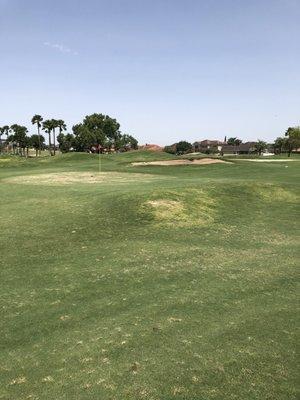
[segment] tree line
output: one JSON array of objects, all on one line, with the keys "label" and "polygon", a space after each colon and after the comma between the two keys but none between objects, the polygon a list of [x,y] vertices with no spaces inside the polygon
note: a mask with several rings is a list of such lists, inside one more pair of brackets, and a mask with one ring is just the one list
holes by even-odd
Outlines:
[{"label": "tree line", "polygon": [[[293,151],[297,151],[300,147],[300,126],[293,127],[289,127],[286,131],[283,137],[278,137],[274,142],[269,144],[264,141],[259,139],[255,142],[254,146],[254,150],[257,154],[261,155],[265,150],[269,148],[273,150],[275,154],[287,153],[289,157]],[[164,151],[168,153],[175,154],[185,154],[193,152],[193,145],[186,141],[181,141],[171,146],[165,146]],[[236,137],[232,137],[227,139],[225,144],[237,147],[242,144],[242,140]],[[208,150],[211,153],[217,153],[219,150],[212,148]]]},{"label": "tree line", "polygon": [[295,126],[297,127],[289,127],[285,133],[285,137],[279,137],[275,140],[274,145],[274,149],[275,149],[277,153],[287,152],[289,157],[291,155],[292,151],[297,151],[300,147],[300,126]]},{"label": "tree line", "polygon": [[[94,113],[85,117],[83,122],[77,124],[72,127],[72,133],[66,133],[67,127],[65,122],[61,119],[48,119],[44,120],[42,116],[37,114],[32,117],[31,122],[37,129],[37,133],[29,136],[27,127],[18,124],[6,125],[0,128],[0,140],[5,134],[4,147],[2,139],[0,142],[0,152],[5,147],[11,146],[13,153],[18,155],[27,156],[30,148],[34,148],[37,156],[41,154],[41,150],[48,148],[50,156],[55,156],[57,148],[57,144],[61,152],[77,151],[78,152],[86,151],[99,153],[115,151],[125,151],[138,148],[138,142],[132,135],[124,134],[120,131],[120,125],[117,120],[112,118],[107,115]],[[48,137],[48,146],[45,145],[45,138],[41,133],[43,130]]]}]

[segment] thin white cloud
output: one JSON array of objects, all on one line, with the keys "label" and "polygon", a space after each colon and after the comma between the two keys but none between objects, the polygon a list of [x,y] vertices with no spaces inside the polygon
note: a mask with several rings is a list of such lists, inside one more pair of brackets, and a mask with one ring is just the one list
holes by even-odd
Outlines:
[{"label": "thin white cloud", "polygon": [[62,44],[48,42],[44,42],[44,46],[50,47],[57,50],[62,53],[68,53],[74,55],[78,55],[78,52],[71,49],[67,47]]}]

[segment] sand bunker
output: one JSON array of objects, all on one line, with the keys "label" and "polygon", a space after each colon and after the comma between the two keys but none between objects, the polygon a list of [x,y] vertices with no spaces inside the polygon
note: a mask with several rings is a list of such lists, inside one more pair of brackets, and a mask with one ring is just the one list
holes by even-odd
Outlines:
[{"label": "sand bunker", "polygon": [[210,164],[223,163],[230,164],[230,162],[224,161],[220,159],[204,158],[200,159],[196,159],[192,160],[187,159],[169,160],[154,161],[148,162],[133,162],[132,165],[135,166],[143,166],[154,165],[162,166],[183,165],[205,165]]},{"label": "sand bunker", "polygon": [[51,173],[45,174],[27,175],[19,176],[8,178],[3,180],[3,182],[15,183],[19,184],[42,185],[66,185],[78,183],[86,184],[105,183],[121,183],[134,182],[138,180],[149,181],[157,178],[156,176],[149,174],[128,173],[106,172],[97,173],[85,172],[63,172],[59,173]]}]

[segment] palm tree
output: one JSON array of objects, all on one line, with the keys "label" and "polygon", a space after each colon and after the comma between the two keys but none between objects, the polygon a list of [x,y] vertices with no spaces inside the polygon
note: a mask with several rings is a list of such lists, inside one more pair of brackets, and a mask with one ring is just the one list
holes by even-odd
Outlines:
[{"label": "palm tree", "polygon": [[42,124],[42,129],[48,134],[49,144],[49,152],[52,157],[51,144],[51,134],[53,127],[53,125],[52,120],[45,120]]},{"label": "palm tree", "polygon": [[54,119],[51,119],[52,128],[53,132],[53,136],[54,150],[54,156],[56,153],[56,137],[55,130],[58,126],[58,120]]},{"label": "palm tree", "polygon": [[41,154],[41,147],[40,132],[41,124],[43,120],[43,118],[39,115],[34,115],[31,121],[33,125],[37,125],[39,145],[39,154]]},{"label": "palm tree", "polygon": [[258,140],[255,145],[255,148],[259,155],[261,155],[264,150],[267,149],[267,143],[263,141],[258,139]]},{"label": "palm tree", "polygon": [[59,135],[61,135],[63,130],[64,132],[66,129],[66,125],[64,121],[60,119],[55,121],[56,123],[56,127],[60,128],[59,129]]},{"label": "palm tree", "polygon": [[57,120],[57,126],[59,129],[59,134],[60,134],[67,129],[66,125],[64,121],[60,119],[61,120]]}]

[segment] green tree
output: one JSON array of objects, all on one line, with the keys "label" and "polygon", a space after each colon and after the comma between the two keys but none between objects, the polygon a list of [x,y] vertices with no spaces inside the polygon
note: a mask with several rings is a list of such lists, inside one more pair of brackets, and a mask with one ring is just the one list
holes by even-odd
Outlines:
[{"label": "green tree", "polygon": [[176,145],[175,147],[173,146],[165,146],[164,148],[164,152],[171,154],[176,154]]},{"label": "green tree", "polygon": [[49,153],[52,157],[51,142],[51,133],[53,128],[53,124],[51,120],[44,120],[42,124],[42,129],[48,134],[49,148]]},{"label": "green tree", "polygon": [[73,144],[75,151],[87,151],[93,146],[110,151],[113,147],[116,150],[123,150],[136,149],[138,145],[137,141],[133,136],[126,134],[122,134],[120,130],[120,125],[117,120],[103,114],[94,113],[85,117],[82,123],[77,124],[73,126],[74,139]]},{"label": "green tree", "polygon": [[193,147],[192,144],[186,141],[181,141],[176,144],[176,153],[179,154],[185,154],[191,152]]},{"label": "green tree", "polygon": [[99,137],[97,139],[97,134],[90,129],[85,125],[81,123],[73,126],[74,140],[74,147],[75,151],[85,151],[91,148],[91,146],[98,144],[102,144],[98,141]]},{"label": "green tree", "polygon": [[255,143],[255,147],[254,145],[256,151],[257,151],[259,155],[261,155],[263,151],[267,148],[267,143],[261,140],[259,140]]},{"label": "green tree", "polygon": [[228,145],[237,146],[241,144],[242,142],[242,140],[241,140],[236,137],[232,137],[228,139],[227,142]]},{"label": "green tree", "polygon": [[41,150],[43,144],[45,140],[44,136],[42,136],[38,134],[33,134],[30,138],[30,145],[35,149],[36,153],[36,157],[37,157]]},{"label": "green tree", "polygon": [[70,134],[65,134],[61,133],[57,136],[57,140],[59,144],[59,148],[62,153],[66,153],[70,151],[70,150],[73,146],[74,142],[74,135]]},{"label": "green tree", "polygon": [[36,114],[36,115],[33,116],[31,122],[33,125],[37,125],[38,136],[39,144],[40,142],[38,149],[40,155],[41,153],[41,143],[42,141],[40,135],[40,127],[41,129],[43,119],[42,116]]},{"label": "green tree", "polygon": [[10,130],[12,133],[12,138],[14,142],[16,142],[17,147],[17,151],[19,155],[25,155],[25,150],[27,143],[27,135],[28,131],[26,127],[17,124],[13,124],[12,126],[11,124]]},{"label": "green tree", "polygon": [[[103,146],[105,145],[108,138],[112,138],[114,134],[113,131],[113,124],[110,124],[109,119],[110,117],[100,114],[94,113],[94,114],[86,116],[83,121],[83,126],[88,129],[89,133],[93,134],[93,136],[95,139],[94,145],[95,144]],[[109,136],[107,136],[107,133],[109,133]]]},{"label": "green tree", "polygon": [[127,139],[131,149],[133,150],[137,150],[138,148],[138,140],[131,135],[124,135]]},{"label": "green tree", "polygon": [[289,127],[285,133],[286,138],[287,136],[287,142],[286,142],[288,154],[289,158],[293,150],[296,150],[300,148],[300,126],[295,126],[297,127]]},{"label": "green tree", "polygon": [[284,137],[277,137],[274,143],[274,147],[275,153],[280,154],[287,149],[287,141],[288,139]]},{"label": "green tree", "polygon": [[116,150],[126,151],[131,150],[136,150],[138,147],[138,142],[133,136],[126,134],[122,135],[120,135],[118,139],[115,141],[114,142],[114,146]]},{"label": "green tree", "polygon": [[120,127],[120,125],[115,118],[114,119],[106,115],[103,119],[103,127],[102,129],[105,136],[114,146],[116,142],[121,136]]},{"label": "green tree", "polygon": [[227,143],[229,145],[233,145],[231,146],[235,145],[235,142],[236,138],[234,137],[230,137],[232,138],[228,138]]}]

